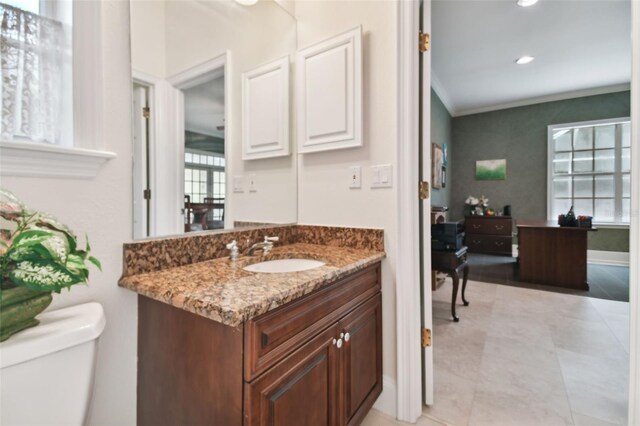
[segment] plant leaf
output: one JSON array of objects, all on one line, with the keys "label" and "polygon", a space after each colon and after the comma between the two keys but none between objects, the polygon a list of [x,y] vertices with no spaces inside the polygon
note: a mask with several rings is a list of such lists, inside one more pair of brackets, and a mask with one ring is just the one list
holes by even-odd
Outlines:
[{"label": "plant leaf", "polygon": [[52,291],[59,293],[61,289],[83,281],[80,277],[76,276],[62,266],[53,262],[41,260],[25,260],[17,263],[15,268],[9,274],[10,278],[15,284],[35,290]]},{"label": "plant leaf", "polygon": [[89,256],[88,259],[91,263],[95,265],[101,272],[102,270],[101,262],[96,258],[92,256]]}]

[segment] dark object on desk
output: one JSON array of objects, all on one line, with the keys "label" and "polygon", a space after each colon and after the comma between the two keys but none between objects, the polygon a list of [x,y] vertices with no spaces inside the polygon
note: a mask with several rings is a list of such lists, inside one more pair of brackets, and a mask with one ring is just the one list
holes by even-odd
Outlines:
[{"label": "dark object on desk", "polygon": [[512,216],[511,207],[511,205],[505,205],[503,209],[503,215],[506,216]]},{"label": "dark object on desk", "polygon": [[512,238],[513,222],[511,216],[466,216],[464,228],[465,232],[465,245],[469,247],[469,252],[512,256]]},{"label": "dark object on desk", "polygon": [[431,225],[431,246],[432,250],[448,250],[457,251],[463,247],[464,233],[463,231],[464,227],[464,221],[459,221],[457,222],[446,222],[434,224]]},{"label": "dark object on desk", "polygon": [[459,318],[456,313],[456,303],[459,284],[460,272],[463,272],[462,299],[464,306],[468,306],[469,304],[465,297],[465,293],[469,270],[469,266],[467,262],[467,247],[463,247],[457,251],[432,251],[432,270],[442,272],[451,276],[453,283],[453,291],[452,296],[451,311],[454,322],[458,322]]},{"label": "dark object on desk", "polygon": [[587,232],[596,231],[596,228],[569,227],[562,227],[550,221],[520,220],[517,223],[519,247],[519,275],[521,281],[582,290],[590,290],[587,281]]}]

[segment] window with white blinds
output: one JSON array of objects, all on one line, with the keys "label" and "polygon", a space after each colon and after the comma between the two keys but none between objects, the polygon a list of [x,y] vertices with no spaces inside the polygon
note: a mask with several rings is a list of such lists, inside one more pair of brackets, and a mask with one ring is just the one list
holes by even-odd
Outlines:
[{"label": "window with white blinds", "polygon": [[630,220],[630,118],[622,118],[548,126],[548,220],[556,220],[559,215],[565,213],[573,206],[576,215],[592,216],[595,224],[628,225]]}]

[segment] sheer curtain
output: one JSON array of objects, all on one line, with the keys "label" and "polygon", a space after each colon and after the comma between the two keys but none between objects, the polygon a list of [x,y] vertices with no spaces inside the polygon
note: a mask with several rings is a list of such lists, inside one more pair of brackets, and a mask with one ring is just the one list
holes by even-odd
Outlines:
[{"label": "sheer curtain", "polygon": [[65,112],[63,106],[65,102],[63,88],[66,84],[63,73],[70,61],[71,46],[62,23],[4,4],[0,2],[0,72],[2,112],[0,123],[0,140],[7,141],[25,140],[35,142],[60,143]]}]

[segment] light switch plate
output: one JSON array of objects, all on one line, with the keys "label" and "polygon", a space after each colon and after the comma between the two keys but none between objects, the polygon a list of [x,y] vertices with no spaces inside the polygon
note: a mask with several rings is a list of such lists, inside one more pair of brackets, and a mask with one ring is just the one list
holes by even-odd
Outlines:
[{"label": "light switch plate", "polygon": [[256,179],[257,179],[255,174],[251,174],[249,175],[248,176],[248,184],[249,192],[257,192],[257,188]]},{"label": "light switch plate", "polygon": [[244,176],[234,176],[233,181],[233,192],[236,193],[243,193],[245,184],[244,180]]},{"label": "light switch plate", "polygon": [[371,166],[372,173],[372,177],[371,188],[388,188],[392,187],[392,166],[389,164],[385,164],[381,165]]},{"label": "light switch plate", "polygon": [[361,188],[361,166],[351,166],[349,169],[349,187],[353,189],[357,189]]}]

